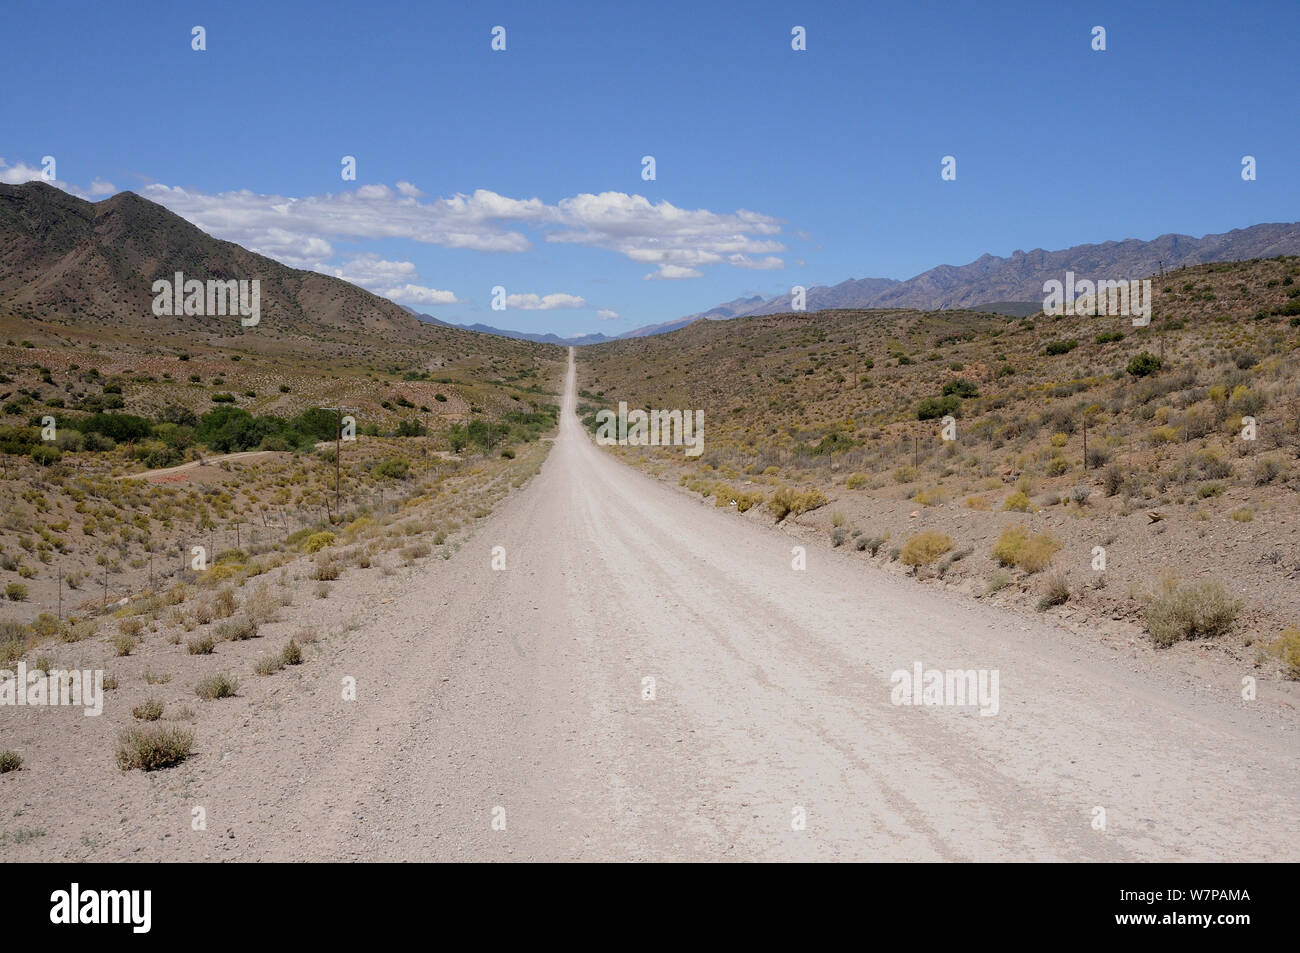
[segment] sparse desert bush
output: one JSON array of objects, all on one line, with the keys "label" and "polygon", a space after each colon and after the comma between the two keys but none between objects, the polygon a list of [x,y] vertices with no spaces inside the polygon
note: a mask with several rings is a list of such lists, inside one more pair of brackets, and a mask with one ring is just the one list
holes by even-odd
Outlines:
[{"label": "sparse desert bush", "polygon": [[778,522],[790,515],[798,515],[818,508],[827,504],[827,498],[817,489],[798,490],[783,486],[776,491],[768,502],[767,507],[776,517]]},{"label": "sparse desert bush", "polygon": [[204,655],[213,653],[215,645],[214,639],[208,634],[191,638],[187,643],[187,650],[189,654],[196,655]]},{"label": "sparse desert bush", "polygon": [[1300,680],[1300,629],[1293,627],[1288,627],[1277,640],[1268,646],[1268,651],[1280,659],[1286,668],[1288,678],[1294,680]]},{"label": "sparse desert bush", "polygon": [[906,541],[900,553],[901,562],[914,568],[931,564],[941,556],[951,550],[953,544],[951,538],[945,534],[934,530],[927,530],[916,534]]},{"label": "sparse desert bush", "polygon": [[1010,574],[1003,570],[997,570],[989,577],[983,596],[991,595],[1003,589],[1012,584],[1012,578]]},{"label": "sparse desert bush", "polygon": [[238,605],[238,600],[233,588],[225,587],[219,591],[214,599],[214,613],[216,618],[228,618],[233,614]]},{"label": "sparse desert bush", "polygon": [[1118,494],[1124,483],[1124,474],[1117,464],[1111,464],[1105,471],[1103,479],[1104,492],[1107,497],[1112,497]]},{"label": "sparse desert bush", "polygon": [[289,642],[285,647],[281,654],[280,658],[285,665],[297,665],[302,663],[303,659],[301,648],[292,637]]},{"label": "sparse desert bush", "polygon": [[118,625],[119,633],[133,639],[137,638],[143,630],[143,623],[141,619],[137,617],[130,617],[119,620]]},{"label": "sparse desert bush", "polygon": [[120,632],[113,636],[111,642],[114,647],[117,656],[121,657],[130,656],[137,644],[136,640],[133,636]]},{"label": "sparse desert bush", "polygon": [[179,763],[192,754],[194,735],[190,730],[168,725],[148,725],[127,730],[119,738],[117,746],[117,763],[122,770],[136,769],[146,771],[161,769]]},{"label": "sparse desert bush", "polygon": [[336,538],[334,533],[327,531],[322,531],[310,535],[302,547],[302,551],[308,554],[315,554],[321,550],[334,545]]},{"label": "sparse desert bush", "polygon": [[1253,511],[1247,507],[1242,507],[1232,511],[1230,515],[1232,519],[1238,522],[1249,522],[1253,520]]},{"label": "sparse desert bush", "polygon": [[201,699],[210,700],[234,696],[238,687],[237,681],[224,674],[217,674],[200,680],[195,687],[195,692]]},{"label": "sparse desert bush", "polygon": [[1067,580],[1063,572],[1055,572],[1048,576],[1045,581],[1042,594],[1037,604],[1038,609],[1042,611],[1052,607],[1066,603],[1070,597],[1070,592]]},{"label": "sparse desert bush", "polygon": [[1221,582],[1209,579],[1181,586],[1174,575],[1167,575],[1162,581],[1160,588],[1148,600],[1146,610],[1148,630],[1157,646],[1167,647],[1181,640],[1219,636],[1230,630],[1241,607],[1241,602],[1231,597]]},{"label": "sparse desert bush", "polygon": [[218,624],[215,628],[214,635],[218,641],[242,641],[256,637],[258,633],[258,624],[246,615],[241,614]]},{"label": "sparse desert bush", "polygon": [[268,676],[282,670],[284,666],[284,662],[279,654],[260,657],[255,664],[254,670],[257,675],[264,676]]},{"label": "sparse desert bush", "polygon": [[314,594],[317,599],[327,599],[330,593],[331,588],[328,582],[321,582],[315,587]]},{"label": "sparse desert bush", "polygon": [[16,582],[9,582],[5,588],[5,596],[11,601],[25,601],[28,596],[28,589],[26,585]]},{"label": "sparse desert bush", "polygon": [[250,620],[256,624],[269,623],[278,619],[281,600],[272,593],[269,585],[262,583],[246,601],[245,610]]},{"label": "sparse desert bush", "polygon": [[1027,494],[1021,490],[1017,490],[1008,496],[1002,508],[1005,511],[1032,512],[1033,506]]},{"label": "sparse desert bush", "polygon": [[1016,525],[1005,528],[992,548],[992,556],[1002,566],[1019,568],[1029,573],[1034,573],[1042,570],[1048,565],[1055,554],[1061,547],[1061,543],[1048,533],[1032,534],[1024,527]]},{"label": "sparse desert bush", "polygon": [[85,620],[75,621],[70,617],[60,632],[61,641],[70,643],[82,641],[95,635],[95,624],[93,620]]},{"label": "sparse desert bush", "polygon": [[431,548],[427,543],[420,541],[404,547],[401,551],[401,555],[406,562],[411,562],[416,559],[428,556],[431,552]]},{"label": "sparse desert bush", "polygon": [[332,559],[326,558],[324,559],[319,559],[314,566],[311,574],[311,578],[318,581],[330,581],[339,579],[342,569],[340,565]]},{"label": "sparse desert bush", "polygon": [[845,485],[847,489],[854,490],[866,485],[870,479],[870,474],[864,473],[853,473],[848,476],[845,481]]},{"label": "sparse desert bush", "polygon": [[936,573],[940,579],[945,578],[948,571],[953,565],[969,556],[974,550],[973,546],[968,545],[960,549],[954,550],[948,553],[943,558],[936,569]]},{"label": "sparse desert bush", "polygon": [[940,487],[919,489],[912,497],[912,501],[921,505],[930,506],[939,505],[946,501],[947,497],[947,493]]},{"label": "sparse desert bush", "polygon": [[12,750],[0,751],[0,774],[6,773],[20,769],[23,762],[22,757],[16,752]]},{"label": "sparse desert bush", "polygon": [[144,702],[132,709],[132,714],[136,719],[144,721],[156,721],[161,717],[165,706],[161,700],[154,698],[149,698]]},{"label": "sparse desert bush", "polygon": [[836,527],[831,534],[831,538],[833,547],[839,547],[847,540],[847,532],[842,528]]},{"label": "sparse desert bush", "polygon": [[1283,464],[1275,458],[1266,457],[1258,460],[1255,465],[1253,473],[1253,481],[1256,486],[1271,484],[1283,471]]}]

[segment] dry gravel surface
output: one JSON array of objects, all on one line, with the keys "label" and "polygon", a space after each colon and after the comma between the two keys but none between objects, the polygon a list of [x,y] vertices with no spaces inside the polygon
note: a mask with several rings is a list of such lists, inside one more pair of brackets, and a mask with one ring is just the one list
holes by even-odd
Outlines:
[{"label": "dry gravel surface", "polygon": [[[44,826],[47,835],[0,852],[11,859],[79,856],[78,839],[87,836],[92,859],[333,860],[1300,860],[1300,739],[1294,716],[1270,701],[1199,691],[1145,670],[1047,621],[1020,617],[868,568],[837,551],[808,545],[806,570],[793,570],[791,537],[688,498],[618,462],[592,444],[577,418],[571,365],[558,437],[540,476],[503,502],[449,561],[436,560],[356,607],[331,598],[320,612],[359,615],[357,629],[324,651],[291,686],[200,737],[198,757],[151,775],[117,772],[108,751],[60,767],[67,776],[27,793],[24,822]],[[924,668],[998,671],[999,707],[991,718],[970,706],[906,706],[891,703],[891,672]],[[206,809],[208,830],[191,831],[192,806]],[[354,676],[358,699],[344,701],[340,685]],[[497,546],[505,548],[506,569],[491,568]]]}]

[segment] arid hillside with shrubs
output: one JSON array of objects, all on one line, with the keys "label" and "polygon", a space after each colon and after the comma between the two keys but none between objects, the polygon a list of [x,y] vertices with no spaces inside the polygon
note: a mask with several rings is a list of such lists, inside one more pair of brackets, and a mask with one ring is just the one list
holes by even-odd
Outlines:
[{"label": "arid hillside with shrubs", "polygon": [[704,410],[704,453],[692,459],[679,447],[613,447],[613,452],[717,506],[733,507],[741,518],[767,520],[868,563],[1022,610],[1046,612],[1120,646],[1189,656],[1214,651],[1264,677],[1300,677],[1300,381],[1294,362],[1300,339],[1300,257],[1201,265],[1152,277],[1154,295],[1150,326],[1135,327],[1129,317],[1082,315],[1012,317],[972,311],[828,311],[701,322],[667,335],[594,345],[579,350],[580,413],[594,430],[596,411],[626,401],[631,408]]}]

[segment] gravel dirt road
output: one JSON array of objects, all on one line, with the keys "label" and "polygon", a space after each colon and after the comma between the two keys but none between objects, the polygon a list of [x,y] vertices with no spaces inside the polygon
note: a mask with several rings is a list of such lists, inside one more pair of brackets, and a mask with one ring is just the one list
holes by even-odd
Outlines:
[{"label": "gravel dirt road", "polygon": [[[137,826],[132,859],[331,860],[1300,860],[1296,723],[1272,707],[1136,672],[1125,660],[1047,623],[1013,616],[870,569],[825,546],[808,546],[806,570],[793,570],[791,537],[697,502],[617,462],[590,441],[577,418],[571,365],[557,441],[539,477],[501,504],[452,559],[411,575],[337,648],[312,664],[318,673],[229,731],[208,763],[164,787],[137,772],[100,795]],[[890,673],[923,668],[998,671],[997,715],[982,716],[978,707],[894,705]],[[188,831],[188,804],[204,804],[211,828],[199,837]],[[357,700],[340,697],[346,676],[357,678]],[[505,548],[506,569],[491,568],[497,546]]]}]

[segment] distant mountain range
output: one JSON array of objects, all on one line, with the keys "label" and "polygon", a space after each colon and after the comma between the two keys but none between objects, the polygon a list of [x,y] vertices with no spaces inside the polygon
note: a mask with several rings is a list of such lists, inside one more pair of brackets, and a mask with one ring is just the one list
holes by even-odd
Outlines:
[{"label": "distant mountain range", "polygon": [[[1300,223],[1262,224],[1200,238],[1170,233],[1149,241],[1129,240],[1079,245],[1059,251],[1014,251],[1009,258],[986,254],[964,266],[941,265],[904,281],[878,278],[851,279],[832,286],[809,287],[806,293],[806,308],[809,312],[830,309],[905,309],[934,310],[963,308],[1018,315],[1036,313],[1042,306],[1044,281],[1055,278],[1062,281],[1067,270],[1090,280],[1142,278],[1188,265],[1300,254]],[[792,310],[790,294],[767,298],[759,296],[740,298],[671,322],[639,328],[621,337],[636,337],[674,330],[702,319],[717,320],[743,316],[782,313]]]},{"label": "distant mountain range", "polygon": [[[806,310],[810,312],[832,309],[974,309],[1015,316],[1031,315],[1041,309],[1044,282],[1054,278],[1062,281],[1067,270],[1090,280],[1142,278],[1190,265],[1300,253],[1300,223],[1258,225],[1200,238],[1170,233],[1147,242],[1134,239],[1079,245],[1059,251],[1014,251],[1009,258],[986,254],[964,266],[941,265],[907,280],[880,278],[850,279],[832,286],[815,286],[806,289]],[[572,338],[503,330],[480,324],[468,326],[471,330],[546,343],[577,345],[666,333],[700,321],[789,312],[792,308],[791,294],[769,297],[758,295],[742,297],[675,320],[644,326],[611,338],[599,333]],[[418,315],[424,321],[443,323],[427,315]]]},{"label": "distant mountain range", "polygon": [[405,306],[400,306],[410,314],[426,324],[472,331],[515,339],[544,343],[567,345],[579,345],[597,343],[615,339],[599,333],[565,338],[552,333],[535,333],[496,328],[480,323],[469,325],[453,324]]}]

